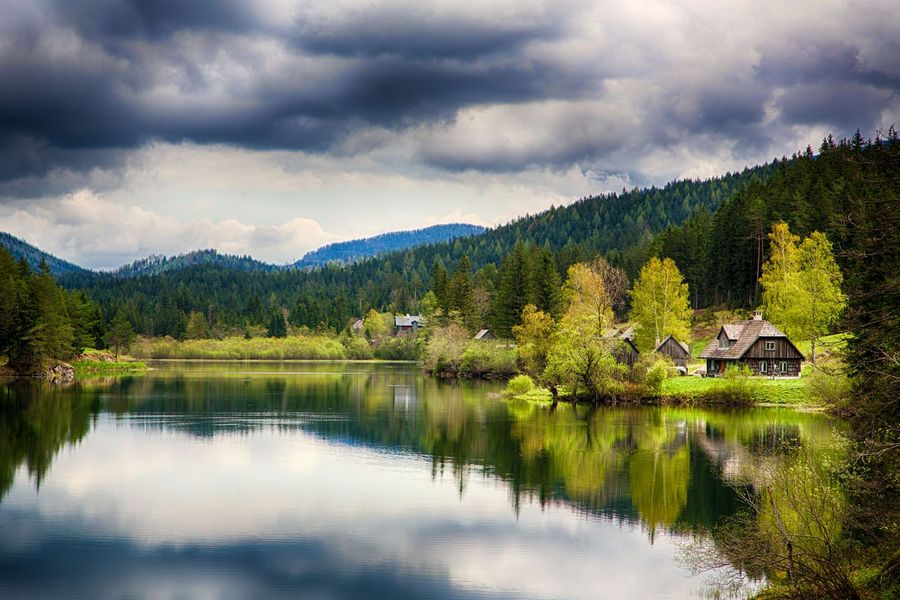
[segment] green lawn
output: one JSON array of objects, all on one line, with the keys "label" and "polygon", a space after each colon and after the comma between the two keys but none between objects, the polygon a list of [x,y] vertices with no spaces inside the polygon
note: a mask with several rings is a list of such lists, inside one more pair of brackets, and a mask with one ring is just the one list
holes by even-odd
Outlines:
[{"label": "green lawn", "polygon": [[[777,404],[811,404],[803,379],[773,379],[751,378],[752,384],[758,387],[763,402]],[[684,395],[689,396],[706,392],[724,384],[723,380],[715,378],[704,378],[689,376],[673,377],[663,381],[662,395]]]}]

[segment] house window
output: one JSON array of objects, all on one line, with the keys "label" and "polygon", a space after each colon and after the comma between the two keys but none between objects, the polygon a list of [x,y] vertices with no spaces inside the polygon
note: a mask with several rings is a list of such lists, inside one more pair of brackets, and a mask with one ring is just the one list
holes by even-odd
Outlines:
[{"label": "house window", "polygon": [[776,345],[775,341],[766,341],[765,344],[765,350],[768,351],[773,351],[776,349]]},{"label": "house window", "polygon": [[788,362],[786,361],[781,361],[780,364],[780,369],[782,373],[784,373],[788,372]]},{"label": "house window", "polygon": [[760,361],[759,366],[759,372],[763,374],[767,373],[767,361]]},{"label": "house window", "polygon": [[718,341],[720,342],[719,344],[720,348],[728,348],[729,346],[729,340],[726,338],[722,338]]}]

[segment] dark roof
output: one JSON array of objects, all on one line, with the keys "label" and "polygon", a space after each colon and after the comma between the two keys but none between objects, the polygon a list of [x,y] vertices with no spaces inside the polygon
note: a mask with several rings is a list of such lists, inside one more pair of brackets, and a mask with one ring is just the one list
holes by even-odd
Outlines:
[{"label": "dark roof", "polygon": [[656,347],[655,351],[659,352],[661,349],[667,342],[670,339],[678,345],[682,350],[689,355],[690,351],[689,347],[685,343],[681,342],[675,338],[671,335],[669,335]]},{"label": "dark roof", "polygon": [[[784,334],[768,321],[761,319],[750,319],[723,325],[719,334],[706,347],[700,354],[700,358],[726,359],[740,359],[753,345],[760,338],[785,338],[802,357],[802,355],[793,343]],[[721,348],[718,341],[722,331],[731,342],[729,348]]]}]

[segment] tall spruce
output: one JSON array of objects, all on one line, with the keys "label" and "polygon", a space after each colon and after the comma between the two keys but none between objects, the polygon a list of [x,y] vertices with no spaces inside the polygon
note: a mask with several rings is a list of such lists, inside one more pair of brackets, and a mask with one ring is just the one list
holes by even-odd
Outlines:
[{"label": "tall spruce", "polygon": [[503,260],[500,270],[500,281],[494,306],[493,327],[495,334],[504,338],[512,338],[512,328],[520,322],[523,309],[531,301],[532,293],[532,279],[530,269],[530,262],[525,244],[520,239],[509,254]]}]

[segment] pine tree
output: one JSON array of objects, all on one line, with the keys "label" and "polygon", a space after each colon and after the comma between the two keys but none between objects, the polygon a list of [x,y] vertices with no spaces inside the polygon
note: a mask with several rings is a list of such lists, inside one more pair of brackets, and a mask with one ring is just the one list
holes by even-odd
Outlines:
[{"label": "pine tree", "polygon": [[532,271],[534,303],[537,310],[547,313],[555,318],[559,317],[562,311],[562,288],[554,257],[548,249],[544,248],[537,253],[535,263]]},{"label": "pine tree", "polygon": [[114,349],[116,360],[118,360],[120,349],[127,349],[134,338],[135,334],[131,323],[126,316],[124,311],[120,308],[116,313],[111,322],[109,330],[106,336],[106,343]]},{"label": "pine tree", "polygon": [[191,339],[204,339],[209,337],[209,327],[206,317],[198,311],[193,311],[189,314],[186,331],[186,338]]},{"label": "pine tree", "polygon": [[493,329],[499,337],[508,338],[512,336],[512,327],[519,324],[523,308],[530,302],[532,294],[531,284],[532,280],[527,252],[524,244],[520,239],[514,247],[512,252],[505,257],[500,269],[500,284],[497,292],[494,307]]},{"label": "pine tree", "polygon": [[464,323],[471,329],[478,325],[477,321],[476,306],[471,268],[471,264],[467,255],[463,255],[448,286],[448,310],[457,312]]},{"label": "pine tree", "polygon": [[437,298],[438,304],[438,308],[442,310],[445,314],[449,311],[449,284],[447,271],[442,262],[437,257],[433,267],[433,290]]},{"label": "pine tree", "polygon": [[267,328],[267,333],[268,337],[283,338],[287,336],[287,327],[284,315],[281,310],[276,310],[272,315]]}]

